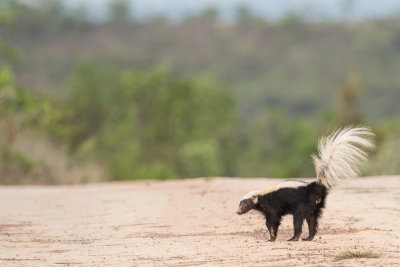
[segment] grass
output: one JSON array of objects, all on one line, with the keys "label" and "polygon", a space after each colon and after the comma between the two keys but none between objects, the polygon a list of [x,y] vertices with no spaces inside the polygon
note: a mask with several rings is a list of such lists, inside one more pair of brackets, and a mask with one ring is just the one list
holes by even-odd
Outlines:
[{"label": "grass", "polygon": [[365,252],[353,251],[346,251],[335,256],[335,260],[337,261],[342,260],[356,258],[379,258],[380,256],[380,255],[369,251]]}]

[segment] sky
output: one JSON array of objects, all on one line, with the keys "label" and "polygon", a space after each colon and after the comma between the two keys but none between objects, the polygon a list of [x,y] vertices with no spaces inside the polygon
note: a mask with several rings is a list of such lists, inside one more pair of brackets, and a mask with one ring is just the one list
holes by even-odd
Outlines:
[{"label": "sky", "polygon": [[[343,15],[345,3],[352,3],[347,15],[353,19],[360,19],[380,17],[386,16],[395,13],[400,13],[400,0],[131,0],[133,8],[132,12],[134,16],[141,19],[159,15],[164,15],[174,19],[178,19],[192,13],[195,13],[208,7],[215,7],[220,10],[221,16],[228,19],[232,17],[235,11],[238,6],[246,6],[251,9],[257,14],[270,19],[276,19],[290,11],[300,12],[308,17],[315,18],[327,18],[340,19]],[[100,19],[106,16],[106,10],[107,4],[112,0],[64,0],[68,5],[75,6],[83,4],[89,7],[91,15]],[[36,0],[24,0],[30,2]]]}]

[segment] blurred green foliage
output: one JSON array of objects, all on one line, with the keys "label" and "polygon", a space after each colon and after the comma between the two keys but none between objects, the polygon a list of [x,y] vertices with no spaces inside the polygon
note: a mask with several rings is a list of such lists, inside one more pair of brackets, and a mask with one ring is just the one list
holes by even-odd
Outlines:
[{"label": "blurred green foliage", "polygon": [[[290,115],[312,118],[328,109],[335,109],[337,105],[337,91],[353,73],[359,75],[364,89],[359,97],[360,101],[354,104],[367,119],[373,121],[399,115],[400,109],[396,100],[399,96],[399,83],[400,55],[399,50],[400,20],[398,16],[372,21],[350,22],[335,22],[331,21],[311,22],[306,20],[302,14],[290,12],[277,21],[269,21],[258,17],[244,6],[238,6],[234,23],[221,22],[218,9],[210,7],[199,14],[188,15],[182,22],[174,22],[162,17],[141,21],[128,16],[130,7],[126,1],[113,1],[109,8],[110,19],[99,24],[89,20],[86,6],[73,9],[66,8],[63,0],[36,0],[33,6],[17,0],[4,0],[2,4],[6,20],[11,22],[5,27],[0,27],[0,34],[7,43],[19,51],[23,60],[15,69],[17,80],[26,87],[47,94],[65,95],[63,82],[70,74],[77,61],[83,60],[124,69],[152,70],[162,65],[168,66],[171,72],[185,76],[212,75],[228,83],[241,115],[247,118],[255,117],[264,112],[266,107],[288,109]],[[351,5],[345,4],[342,12],[347,12]]]},{"label": "blurred green foliage", "polygon": [[167,179],[191,176],[213,176],[225,174],[227,167],[221,154],[224,141],[234,138],[237,120],[234,103],[224,87],[215,81],[207,78],[191,79],[178,78],[162,68],[149,73],[133,70],[118,70],[87,64],[79,64],[68,83],[68,97],[62,102],[44,101],[41,106],[40,124],[47,134],[57,138],[67,145],[71,152],[95,157],[106,166],[112,179],[151,178]]},{"label": "blurred green foliage", "polygon": [[67,97],[62,101],[50,98],[39,97],[23,91],[11,102],[20,107],[19,112],[26,120],[26,124],[39,130],[68,147],[71,154],[88,159],[95,159],[100,162],[108,172],[109,179],[167,179],[203,176],[272,176],[276,177],[309,176],[313,173],[309,154],[314,151],[319,130],[311,123],[305,120],[293,120],[279,112],[263,115],[248,125],[241,120],[234,101],[227,87],[206,76],[197,78],[180,78],[161,68],[150,72],[131,70],[118,70],[86,63],[78,65],[68,82]]},{"label": "blurred green foliage", "polygon": [[[36,7],[14,0],[1,2],[0,22],[4,27],[0,29],[0,115],[3,123],[1,165],[3,170],[19,170],[22,174],[37,173],[51,177],[45,165],[13,150],[13,141],[18,131],[34,130],[67,149],[70,155],[84,161],[95,161],[106,170],[106,178],[115,180],[136,179],[170,179],[201,176],[284,177],[315,176],[310,155],[315,152],[318,138],[343,125],[356,124],[372,125],[377,135],[378,150],[371,155],[371,163],[364,167],[365,174],[399,173],[399,157],[395,155],[399,148],[399,87],[400,55],[398,18],[350,25],[327,22],[311,23],[304,21],[301,15],[290,13],[278,22],[267,22],[257,17],[244,7],[237,8],[236,23],[228,25],[220,24],[218,10],[211,8],[175,24],[161,17],[149,22],[138,22],[128,16],[127,1],[116,1],[110,8],[110,21],[98,24],[89,22],[84,6],[72,12],[64,7],[62,1],[41,0]],[[22,83],[27,89],[16,86]]]}]

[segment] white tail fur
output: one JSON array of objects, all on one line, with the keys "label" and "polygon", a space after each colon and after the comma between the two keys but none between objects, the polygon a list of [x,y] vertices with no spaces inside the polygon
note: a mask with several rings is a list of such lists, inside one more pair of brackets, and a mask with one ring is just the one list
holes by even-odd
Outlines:
[{"label": "white tail fur", "polygon": [[371,149],[375,146],[368,137],[372,137],[374,134],[369,129],[360,127],[357,128],[347,127],[336,131],[327,137],[324,137],[319,140],[318,147],[318,155],[312,155],[317,176],[317,182],[323,185],[329,189],[336,185],[340,180],[357,176],[359,173],[359,167],[362,162],[367,160],[367,153],[362,149]]}]

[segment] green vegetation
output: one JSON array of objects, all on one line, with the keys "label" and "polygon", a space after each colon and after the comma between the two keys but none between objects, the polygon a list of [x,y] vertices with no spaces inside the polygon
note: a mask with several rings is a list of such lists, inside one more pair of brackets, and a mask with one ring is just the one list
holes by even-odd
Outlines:
[{"label": "green vegetation", "polygon": [[36,161],[29,158],[25,155],[17,151],[11,151],[7,146],[3,146],[1,151],[0,158],[0,174],[2,178],[0,183],[6,184],[27,183],[25,182],[36,183],[40,183],[53,184],[53,177],[50,169],[48,165],[41,161]]},{"label": "green vegetation", "polygon": [[91,23],[84,7],[72,11],[65,8],[63,2],[42,0],[37,7],[13,0],[0,3],[0,113],[2,130],[0,136],[1,151],[0,168],[3,177],[11,177],[20,169],[18,176],[29,176],[35,171],[54,178],[54,166],[16,148],[15,140],[25,132],[33,131],[67,153],[75,161],[98,164],[104,172],[105,179],[169,179],[205,176],[309,177],[314,175],[310,154],[315,152],[319,136],[341,126],[351,124],[369,124],[377,134],[378,149],[371,157],[371,161],[364,169],[365,174],[400,174],[399,142],[400,128],[399,84],[400,58],[398,42],[400,31],[398,17],[359,23],[307,22],[299,14],[289,14],[280,21],[270,22],[258,18],[244,7],[238,8],[235,24],[220,23],[218,10],[211,8],[175,23],[161,17],[145,22],[139,22],[129,17],[127,1],[117,1],[110,5],[110,20],[102,23]]},{"label": "green vegetation", "polygon": [[380,256],[381,255],[368,251],[368,252],[350,251],[346,251],[335,256],[335,260],[337,261],[342,260],[356,258],[379,258]]},{"label": "green vegetation", "polygon": [[162,69],[151,72],[129,71],[117,71],[81,64],[69,82],[69,96],[64,108],[70,112],[62,112],[68,116],[63,118],[58,125],[67,130],[68,134],[62,136],[73,152],[92,153],[101,159],[109,168],[111,177],[115,179],[125,179],[133,177],[144,178],[175,178],[196,175],[206,176],[219,175],[227,172],[228,164],[224,160],[221,152],[225,149],[223,142],[233,138],[236,127],[235,113],[233,100],[218,82],[207,79],[185,79],[176,77]]}]

